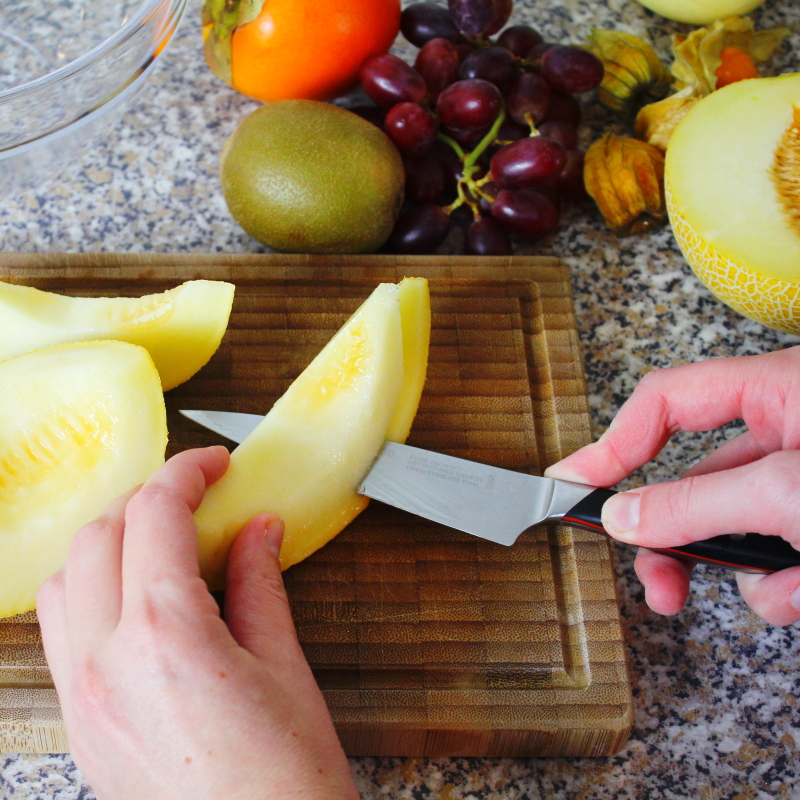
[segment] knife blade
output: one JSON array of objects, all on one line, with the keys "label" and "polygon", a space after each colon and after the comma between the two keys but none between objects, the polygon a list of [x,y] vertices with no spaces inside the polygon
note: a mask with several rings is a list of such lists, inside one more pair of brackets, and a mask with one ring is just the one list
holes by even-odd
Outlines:
[{"label": "knife blade", "polygon": [[[358,493],[452,528],[507,546],[511,546],[522,533],[538,524],[566,524],[608,536],[601,523],[602,505],[616,492],[607,489],[521,473],[392,442],[386,442],[358,489]],[[673,548],[662,548],[657,551],[692,562],[709,564],[743,572],[769,573],[800,564],[800,552],[778,537],[749,533],[724,535]],[[183,416],[239,444],[260,424],[263,416],[233,412],[181,410]]]}]

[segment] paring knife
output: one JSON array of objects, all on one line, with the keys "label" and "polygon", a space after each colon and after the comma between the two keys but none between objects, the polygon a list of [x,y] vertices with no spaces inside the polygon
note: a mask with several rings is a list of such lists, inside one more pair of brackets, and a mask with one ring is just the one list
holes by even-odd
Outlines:
[{"label": "paring knife", "polygon": [[[507,546],[512,545],[523,532],[536,525],[546,523],[571,525],[608,536],[601,523],[601,507],[615,492],[608,489],[529,475],[387,441],[358,490],[363,495],[458,530]],[[769,573],[800,565],[800,552],[778,537],[750,533],[723,535],[690,544],[658,551],[686,560],[715,565],[742,572]],[[259,415],[213,411],[180,411],[189,419],[240,444],[264,418]]]}]

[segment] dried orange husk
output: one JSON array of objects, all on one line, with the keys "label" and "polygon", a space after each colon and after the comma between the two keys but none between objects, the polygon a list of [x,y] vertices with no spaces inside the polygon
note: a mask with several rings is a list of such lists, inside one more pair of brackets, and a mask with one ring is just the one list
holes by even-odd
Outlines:
[{"label": "dried orange husk", "polygon": [[213,72],[229,85],[233,86],[231,59],[233,33],[238,28],[256,19],[261,13],[266,0],[204,0],[201,18],[205,57]]},{"label": "dried orange husk", "polygon": [[790,31],[784,28],[755,31],[751,18],[734,16],[724,20],[720,20],[707,27],[699,28],[687,35],[682,34],[673,36],[673,52],[676,58],[670,70],[675,80],[676,94],[642,108],[637,115],[634,127],[635,135],[665,152],[676,126],[691,108],[700,100],[715,90],[717,85],[717,71],[722,63],[721,53],[725,48],[734,47],[746,54],[756,63],[765,61],[770,58]]},{"label": "dried orange husk", "polygon": [[648,231],[663,226],[667,220],[667,216],[664,192],[664,154],[656,147],[640,140],[608,133],[593,144],[585,154],[584,180],[586,188],[597,204],[608,225],[616,235],[621,237]]},{"label": "dried orange husk", "polygon": [[722,63],[721,54],[724,47],[734,47],[749,55],[755,63],[766,61],[771,57],[782,42],[791,32],[787,27],[757,31],[751,18],[734,16],[724,20],[718,20],[709,26],[697,29],[688,35],[680,34],[674,36],[672,48],[675,58],[671,71],[676,81],[676,89],[680,90],[687,86],[693,86],[699,99],[716,90],[717,79],[716,72]]},{"label": "dried orange husk", "polygon": [[598,90],[598,98],[603,105],[624,117],[630,117],[641,100],[663,98],[669,91],[673,79],[649,43],[637,36],[624,32],[593,29],[588,41],[588,49],[603,62],[605,69],[604,78]]},{"label": "dried orange husk", "polygon": [[699,100],[693,87],[685,87],[681,91],[664,99],[643,107],[636,116],[634,127],[634,132],[637,137],[666,152],[671,137],[678,124],[688,112]]}]

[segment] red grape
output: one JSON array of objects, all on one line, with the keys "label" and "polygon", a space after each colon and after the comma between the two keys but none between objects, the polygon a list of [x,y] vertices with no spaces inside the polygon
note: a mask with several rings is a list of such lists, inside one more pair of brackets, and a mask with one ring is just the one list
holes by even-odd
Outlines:
[{"label": "red grape", "polygon": [[524,189],[559,175],[566,164],[566,152],[562,145],[549,137],[539,136],[524,139],[502,148],[493,158],[491,164],[491,172],[494,180],[501,189],[513,190]]},{"label": "red grape", "polygon": [[542,57],[541,74],[552,89],[569,93],[580,93],[588,91],[597,87],[603,79],[604,69],[603,62],[590,52],[579,47],[558,45],[548,49]]},{"label": "red grape", "polygon": [[479,129],[492,124],[502,109],[502,97],[497,87],[486,81],[477,79],[459,80],[446,88],[439,97],[436,107],[441,122],[449,127],[463,131]]},{"label": "red grape", "polygon": [[417,47],[422,47],[429,41],[436,38],[444,38],[455,42],[459,37],[459,32],[448,9],[433,2],[414,2],[403,11],[401,18],[401,30],[406,39]]},{"label": "red grape", "polygon": [[578,134],[576,128],[571,124],[562,120],[552,120],[544,122],[538,126],[538,131],[543,135],[556,140],[567,150],[575,150],[578,145]]},{"label": "red grape", "polygon": [[550,200],[560,215],[562,207],[562,199],[558,181],[560,176],[557,176],[549,180],[536,185],[535,191],[543,195]]},{"label": "red grape", "polygon": [[555,44],[542,41],[531,48],[527,53],[525,57],[526,60],[535,62],[541,59],[546,51],[556,46]]},{"label": "red grape", "polygon": [[583,175],[584,169],[584,157],[582,153],[570,150],[567,154],[566,164],[557,180],[560,193],[568,202],[579,203],[590,199],[585,187]]},{"label": "red grape", "polygon": [[482,79],[494,84],[503,93],[517,77],[518,71],[514,57],[507,49],[500,47],[491,47],[477,50],[470,55],[462,62],[459,74],[462,79]]},{"label": "red grape", "polygon": [[430,203],[413,207],[399,217],[396,223],[388,243],[389,250],[394,253],[419,255],[433,253],[444,240],[449,232],[451,225],[450,219],[438,205]]},{"label": "red grape", "polygon": [[496,199],[500,189],[495,183],[491,181],[480,187],[482,193],[492,198],[491,201],[482,196],[478,196],[477,200],[480,213],[484,216],[488,217],[492,216],[492,209],[493,203]]},{"label": "red grape", "polygon": [[464,166],[462,161],[450,146],[441,142],[436,142],[431,151],[443,167],[445,176],[445,183],[444,202],[450,202],[457,196],[457,183],[462,178]]},{"label": "red grape", "polygon": [[542,37],[536,30],[529,26],[525,25],[516,25],[508,28],[501,34],[497,41],[498,45],[507,49],[520,58],[525,57],[531,49],[542,42]]},{"label": "red grape", "polygon": [[473,222],[466,231],[465,238],[465,251],[468,255],[497,256],[510,255],[512,251],[508,235],[498,223],[491,217],[485,217]]},{"label": "red grape", "polygon": [[472,43],[466,42],[462,42],[457,44],[457,49],[459,56],[460,61],[464,60],[477,49],[475,47]]},{"label": "red grape", "polygon": [[443,133],[456,141],[460,146],[468,151],[473,150],[483,139],[489,132],[491,125],[486,127],[474,130],[462,130],[445,127],[442,130]]},{"label": "red grape", "polygon": [[427,95],[427,87],[424,79],[419,73],[403,60],[393,55],[387,53],[366,59],[360,70],[359,75],[361,84],[369,97],[379,106],[388,109],[399,103],[407,102],[420,103]]},{"label": "red grape", "polygon": [[361,105],[347,109],[356,114],[382,130],[386,119],[386,111],[375,106]]},{"label": "red grape", "polygon": [[544,119],[549,110],[551,95],[551,91],[545,80],[540,76],[534,73],[523,73],[510,87],[506,96],[507,111],[518,124],[527,125],[526,115],[531,114],[536,124]]},{"label": "red grape", "polygon": [[510,118],[506,118],[499,128],[497,135],[497,139],[501,141],[512,142],[530,136],[530,128],[525,125],[521,125]]},{"label": "red grape", "polygon": [[550,97],[550,102],[545,119],[548,121],[562,121],[570,123],[577,128],[580,124],[582,115],[580,105],[576,98],[570,94],[551,90]]},{"label": "red grape", "polygon": [[557,228],[559,220],[559,213],[554,204],[542,194],[532,189],[526,189],[519,191],[500,191],[492,209],[494,219],[506,229],[519,234],[533,238],[538,238],[549,235]]},{"label": "red grape", "polygon": [[482,34],[492,25],[495,15],[495,5],[494,0],[448,0],[449,10],[458,28],[467,35],[474,36]]},{"label": "red grape", "polygon": [[503,28],[508,21],[513,11],[513,0],[494,0],[494,8],[492,20],[488,27],[483,33],[487,36],[492,36]]},{"label": "red grape", "polygon": [[413,204],[434,203],[443,200],[447,186],[447,179],[445,168],[440,160],[431,152],[421,154],[409,153],[404,156],[405,178],[405,199]]},{"label": "red grape", "polygon": [[387,134],[401,151],[420,151],[428,149],[434,142],[438,129],[438,125],[429,112],[417,103],[400,103],[392,108],[388,113],[384,127]]},{"label": "red grape", "polygon": [[450,40],[443,38],[435,38],[428,41],[418,52],[414,67],[423,77],[427,85],[430,102],[435,104],[441,92],[448,86],[458,80],[460,60],[457,47]]}]

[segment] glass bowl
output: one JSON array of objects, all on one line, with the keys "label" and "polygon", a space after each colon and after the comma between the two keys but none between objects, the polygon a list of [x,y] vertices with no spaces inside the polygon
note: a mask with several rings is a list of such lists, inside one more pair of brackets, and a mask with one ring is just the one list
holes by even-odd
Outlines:
[{"label": "glass bowl", "polygon": [[1,0],[0,5],[0,192],[11,193],[34,187],[45,177],[52,178],[62,167],[74,162],[99,139],[108,135],[152,72],[159,56],[177,28],[187,0]]}]

